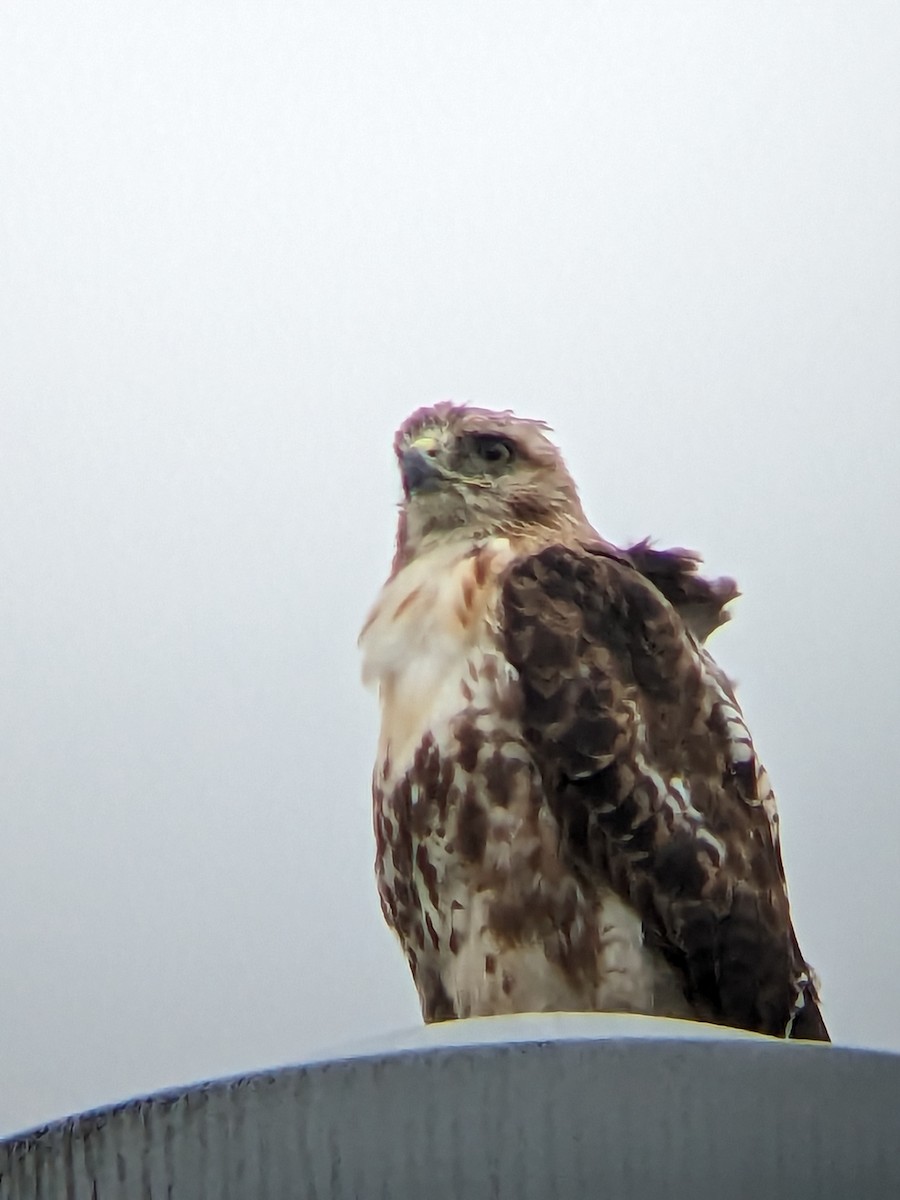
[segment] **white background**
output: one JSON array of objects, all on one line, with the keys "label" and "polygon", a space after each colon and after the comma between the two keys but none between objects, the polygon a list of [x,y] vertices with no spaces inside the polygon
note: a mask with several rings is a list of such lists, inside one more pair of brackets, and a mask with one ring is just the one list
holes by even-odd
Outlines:
[{"label": "white background", "polygon": [[5,1130],[167,1084],[301,1059],[319,1048],[419,1022],[412,982],[376,906],[369,793],[377,704],[359,685],[356,633],[390,563],[398,487],[389,442],[410,409],[443,397],[508,408],[552,423],[597,527],[614,541],[645,536],[701,549],[712,572],[736,575],[745,595],[712,648],[738,680],[749,722],[780,796],[786,861],[802,948],[822,974],[825,1012],[837,1041],[900,1049],[897,553],[900,350],[900,8],[894,3],[708,2],[231,0],[8,0],[0,11],[0,513],[0,1127]]}]

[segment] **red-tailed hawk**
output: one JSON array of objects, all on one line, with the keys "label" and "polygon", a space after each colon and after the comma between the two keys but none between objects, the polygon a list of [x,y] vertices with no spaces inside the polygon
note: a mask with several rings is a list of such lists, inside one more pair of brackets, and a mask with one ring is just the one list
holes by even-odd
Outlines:
[{"label": "red-tailed hawk", "polygon": [[399,429],[395,443],[404,489],[393,569],[361,634],[365,678],[378,686],[383,720],[374,778],[376,866],[381,905],[408,958],[426,1021],[524,1011],[624,1011],[699,1019],[777,1035],[827,1040],[811,970],[802,957],[791,923],[773,794],[729,682],[703,646],[737,592],[732,580],[705,581],[697,572],[697,557],[683,550],[655,551],[645,542],[622,551],[603,540],[585,518],[574,483],[542,423],[444,402],[417,412]]}]

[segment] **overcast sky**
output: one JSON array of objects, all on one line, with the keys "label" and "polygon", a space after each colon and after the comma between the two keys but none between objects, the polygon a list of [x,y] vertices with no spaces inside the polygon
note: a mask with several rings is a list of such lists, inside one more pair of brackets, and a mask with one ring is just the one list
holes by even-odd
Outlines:
[{"label": "overcast sky", "polygon": [[646,536],[701,549],[712,573],[736,575],[745,595],[712,647],[733,676],[781,801],[785,857],[801,944],[822,975],[824,1010],[836,1041],[900,1049],[897,553],[900,335],[900,9],[895,2],[456,0],[452,2],[9,0],[0,9],[0,253],[2,459],[0,961],[0,1130],[193,1079],[284,1063],[421,1019],[406,964],[380,918],[372,872],[369,778],[377,729],[376,700],[360,686],[356,634],[390,563],[398,488],[390,448],[393,430],[414,406],[448,396],[548,420],[572,467],[595,525],[614,541]]}]

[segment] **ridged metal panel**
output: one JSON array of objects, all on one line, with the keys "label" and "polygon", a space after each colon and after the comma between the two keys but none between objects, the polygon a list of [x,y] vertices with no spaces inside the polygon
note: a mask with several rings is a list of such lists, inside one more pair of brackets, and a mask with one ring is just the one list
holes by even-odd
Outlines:
[{"label": "ridged metal panel", "polygon": [[455,1023],[442,1046],[440,1028],[367,1050],[362,1055],[210,1083],[85,1114],[0,1144],[0,1200],[350,1200],[361,1196],[391,1200],[539,1200],[593,1197],[740,1200],[900,1197],[900,1056],[728,1035],[693,1025],[636,1018],[536,1018]]}]

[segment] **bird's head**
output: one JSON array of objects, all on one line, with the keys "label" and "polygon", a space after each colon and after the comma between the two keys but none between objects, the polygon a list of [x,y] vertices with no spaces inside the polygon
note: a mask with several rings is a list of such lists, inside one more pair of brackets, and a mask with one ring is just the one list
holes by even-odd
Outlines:
[{"label": "bird's head", "polygon": [[397,559],[398,566],[412,558],[425,545],[445,540],[476,541],[495,536],[534,542],[592,533],[583,512],[574,483],[559,452],[547,436],[543,422],[519,418],[508,412],[497,412],[445,402],[416,411],[400,428],[394,442],[403,485]]}]

